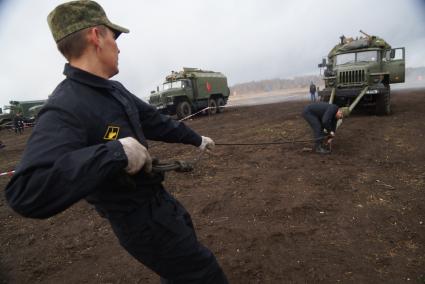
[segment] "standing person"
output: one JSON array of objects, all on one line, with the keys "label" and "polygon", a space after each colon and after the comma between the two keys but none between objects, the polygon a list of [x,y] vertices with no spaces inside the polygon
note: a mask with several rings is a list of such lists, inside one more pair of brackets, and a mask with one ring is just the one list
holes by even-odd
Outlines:
[{"label": "standing person", "polygon": [[153,107],[139,99],[117,81],[110,80],[118,71],[118,49],[116,40],[121,33],[129,33],[127,29],[110,22],[101,6],[95,2],[86,0],[68,2],[57,6],[48,16],[48,23],[59,50],[68,61],[64,69],[65,78],[56,88],[40,112],[36,124],[15,174],[6,188],[6,197],[10,206],[23,216],[34,218],[48,218],[66,209],[83,198],[95,207],[100,215],[108,219],[122,246],[135,258],[161,276],[161,281],[173,283],[228,283],[225,276],[212,252],[198,241],[189,213],[162,185],[163,175],[152,173],[147,139],[175,143],[191,144],[203,150],[214,148],[213,139],[201,136],[183,124],[161,114]]},{"label": "standing person", "polygon": [[311,102],[315,102],[316,100],[315,93],[316,95],[316,87],[315,85],[311,80],[310,85],[310,92]]},{"label": "standing person", "polygon": [[15,134],[22,134],[24,130],[24,124],[23,119],[19,112],[17,113],[16,113],[13,119],[14,126],[15,132]]},{"label": "standing person", "polygon": [[[331,151],[323,147],[323,143],[329,144],[332,140],[335,135],[336,127],[338,120],[343,118],[343,112],[337,106],[333,104],[323,103],[316,103],[308,105],[304,108],[303,115],[304,119],[308,122],[311,127],[313,131],[314,139],[314,152],[322,154],[327,154]],[[326,129],[327,134],[324,133]]]}]

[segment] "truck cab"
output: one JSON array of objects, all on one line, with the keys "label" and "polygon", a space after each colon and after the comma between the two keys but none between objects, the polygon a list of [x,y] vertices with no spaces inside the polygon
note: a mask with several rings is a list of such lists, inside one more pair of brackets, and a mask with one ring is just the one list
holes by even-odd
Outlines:
[{"label": "truck cab", "polygon": [[158,86],[156,91],[151,92],[149,99],[149,103],[157,107],[157,109],[166,114],[172,115],[176,114],[179,119],[189,116],[193,113],[203,109],[208,108],[208,113],[213,114],[223,111],[223,107],[227,103],[230,92],[227,83],[227,79],[222,73],[202,70],[197,68],[184,68],[179,72],[172,71],[170,75],[166,76],[165,82],[160,86]]},{"label": "truck cab", "polygon": [[391,110],[390,105],[390,84],[405,82],[405,47],[393,48],[384,40],[376,36],[371,36],[364,33],[367,37],[361,37],[356,39],[341,37],[341,42],[334,47],[328,55],[327,60],[325,59],[319,64],[319,68],[325,68],[323,77],[325,84],[325,88],[319,92],[319,96],[322,101],[334,103],[341,107],[350,105],[364,89],[365,93],[360,100],[360,104],[374,106],[377,114],[390,114]]},{"label": "truck cab", "polygon": [[46,100],[35,100],[31,101],[10,101],[8,105],[4,106],[5,112],[0,112],[0,126],[1,128],[5,127],[10,124],[17,113],[21,114],[23,119],[25,123],[31,123],[35,121],[36,116],[41,108],[44,104]]}]

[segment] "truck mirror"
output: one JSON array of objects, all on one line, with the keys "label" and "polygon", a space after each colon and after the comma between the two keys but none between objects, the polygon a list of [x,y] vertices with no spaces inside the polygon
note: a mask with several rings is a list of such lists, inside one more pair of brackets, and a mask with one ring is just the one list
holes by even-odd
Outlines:
[{"label": "truck mirror", "polygon": [[157,86],[157,92],[159,92],[159,86]]},{"label": "truck mirror", "polygon": [[323,68],[326,67],[326,60],[327,59],[323,58],[321,63],[319,64],[318,65],[319,68]]},{"label": "truck mirror", "polygon": [[391,60],[390,59],[390,56],[391,50],[386,50],[385,52],[385,56],[384,60],[387,61]]},{"label": "truck mirror", "polygon": [[153,90],[149,93],[154,94],[156,92]]},{"label": "truck mirror", "polygon": [[395,49],[391,49],[390,53],[390,57],[391,59],[395,58]]}]

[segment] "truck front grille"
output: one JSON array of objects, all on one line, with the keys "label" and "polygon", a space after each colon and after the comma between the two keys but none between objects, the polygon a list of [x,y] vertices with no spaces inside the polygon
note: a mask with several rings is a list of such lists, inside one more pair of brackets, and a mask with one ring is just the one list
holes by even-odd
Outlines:
[{"label": "truck front grille", "polygon": [[360,84],[364,82],[365,80],[365,71],[363,70],[352,70],[348,71],[343,71],[339,72],[339,83],[342,84],[346,85],[353,84]]}]

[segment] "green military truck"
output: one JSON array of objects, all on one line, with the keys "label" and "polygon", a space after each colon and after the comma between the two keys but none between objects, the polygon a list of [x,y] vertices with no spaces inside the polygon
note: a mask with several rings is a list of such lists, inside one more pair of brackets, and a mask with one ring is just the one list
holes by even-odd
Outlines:
[{"label": "green military truck", "polygon": [[166,76],[165,82],[154,91],[152,91],[149,99],[149,103],[155,106],[162,112],[171,115],[177,115],[178,119],[186,117],[209,106],[208,113],[213,114],[223,111],[223,106],[227,104],[230,92],[227,82],[226,76],[219,72],[208,71],[195,68],[183,68],[183,70],[178,72],[172,71],[170,75]]},{"label": "green military truck", "polygon": [[383,115],[387,115],[391,113],[390,100],[390,84],[397,83],[403,83],[405,80],[405,47],[393,48],[384,40],[376,36],[371,36],[359,30],[365,36],[356,39],[348,38],[344,36],[340,37],[341,41],[328,54],[327,59],[323,59],[321,64],[319,64],[319,68],[324,68],[324,76],[325,88],[319,92],[320,100],[327,102],[336,104],[341,107],[348,107],[350,113],[357,104],[374,107],[376,114]]},{"label": "green military truck", "polygon": [[21,114],[23,121],[29,123],[34,122],[35,117],[45,102],[47,100],[33,100],[31,101],[10,101],[8,105],[4,106],[4,110],[7,110],[7,112],[0,112],[0,127],[4,128],[5,127],[10,126],[16,114],[19,113]]}]

